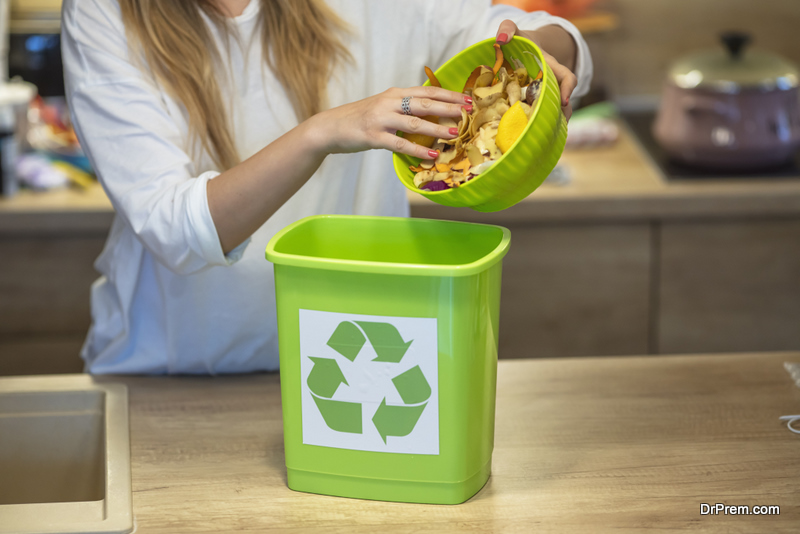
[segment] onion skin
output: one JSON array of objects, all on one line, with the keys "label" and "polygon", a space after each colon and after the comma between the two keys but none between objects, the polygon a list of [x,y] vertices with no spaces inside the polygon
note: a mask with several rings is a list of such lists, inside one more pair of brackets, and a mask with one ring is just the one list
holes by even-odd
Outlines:
[{"label": "onion skin", "polygon": [[440,181],[431,181],[424,184],[419,189],[424,189],[430,191],[440,191],[452,188],[443,181],[439,180]]}]

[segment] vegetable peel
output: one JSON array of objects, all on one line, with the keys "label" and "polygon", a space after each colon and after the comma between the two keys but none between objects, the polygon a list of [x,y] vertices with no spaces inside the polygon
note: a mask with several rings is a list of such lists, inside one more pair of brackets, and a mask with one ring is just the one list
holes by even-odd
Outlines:
[{"label": "vegetable peel", "polygon": [[[536,76],[532,79],[529,71],[519,59],[505,56],[500,45],[494,43],[495,61],[493,66],[480,65],[471,71],[464,83],[462,92],[473,98],[473,106],[469,113],[462,106],[460,120],[434,117],[432,121],[449,128],[457,128],[457,137],[450,139],[435,139],[428,147],[439,152],[435,160],[422,160],[418,165],[409,167],[415,174],[413,182],[417,188],[429,191],[441,191],[462,186],[491,167],[506,152],[498,147],[499,142],[507,151],[514,142],[508,132],[516,133],[522,131],[524,125],[532,118],[534,105],[539,96],[543,79],[542,63],[534,56],[540,67]],[[515,121],[517,125],[510,130],[505,126],[509,123],[503,119],[512,107],[516,110]],[[432,86],[442,87],[431,69],[425,66],[425,71]]]}]

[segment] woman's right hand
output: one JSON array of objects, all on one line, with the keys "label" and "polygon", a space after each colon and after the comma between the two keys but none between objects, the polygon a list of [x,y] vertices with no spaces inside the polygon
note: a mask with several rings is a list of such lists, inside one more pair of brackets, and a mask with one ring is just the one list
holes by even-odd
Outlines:
[{"label": "woman's right hand", "polygon": [[[453,139],[458,135],[446,127],[424,120],[420,117],[431,115],[442,117],[460,118],[464,105],[471,113],[471,102],[465,95],[435,87],[414,87],[405,89],[390,89],[372,97],[318,113],[283,135],[246,160],[208,181],[208,204],[223,250],[226,254],[250,236],[306,183],[328,154],[355,152],[378,148],[382,148],[426,159],[434,159],[437,154],[428,148],[413,143],[396,135],[397,131],[425,134],[435,138]],[[414,97],[409,100],[411,115],[403,115],[402,100],[407,96]]]},{"label": "woman's right hand", "polygon": [[[436,138],[451,139],[457,137],[457,131],[420,118],[426,116],[460,118],[462,106],[471,113],[472,99],[464,94],[435,87],[420,86],[403,89],[393,88],[368,98],[324,111],[309,119],[314,145],[324,153],[348,153],[380,148],[425,159],[434,159],[439,153],[426,147],[416,144],[396,135],[397,131],[422,134]],[[403,114],[402,103],[404,97],[412,97],[409,103],[411,115]]]}]

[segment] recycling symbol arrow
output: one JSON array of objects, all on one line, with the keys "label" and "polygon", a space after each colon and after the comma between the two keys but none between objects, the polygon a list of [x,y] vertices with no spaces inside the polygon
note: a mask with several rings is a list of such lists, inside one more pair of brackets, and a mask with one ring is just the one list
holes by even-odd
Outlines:
[{"label": "recycling symbol arrow", "polygon": [[[317,407],[327,426],[334,431],[362,434],[362,403],[337,400],[332,398],[341,384],[349,385],[335,358],[309,357],[314,364],[307,378],[307,384]],[[385,395],[372,419],[373,423],[385,444],[388,436],[401,437],[409,435],[414,429],[427,405],[432,389],[418,364],[391,379],[404,404],[400,405],[387,404]],[[389,323],[360,321],[341,321],[326,344],[353,363],[368,340],[377,355],[372,362],[400,363],[414,340],[404,341],[395,326]]]}]

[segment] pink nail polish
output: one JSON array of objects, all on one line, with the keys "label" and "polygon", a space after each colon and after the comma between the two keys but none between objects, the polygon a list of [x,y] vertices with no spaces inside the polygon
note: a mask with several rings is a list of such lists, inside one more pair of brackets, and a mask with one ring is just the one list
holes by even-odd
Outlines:
[{"label": "pink nail polish", "polygon": [[431,159],[433,159],[437,158],[439,154],[438,151],[434,150],[430,150],[429,149],[428,154]]},{"label": "pink nail polish", "polygon": [[467,104],[471,104],[473,103],[473,99],[469,96],[464,95],[464,100]]},{"label": "pink nail polish", "polygon": [[452,135],[457,135],[458,133],[458,128],[454,127],[450,128],[449,129],[449,133]]},{"label": "pink nail polish", "polygon": [[471,105],[464,105],[466,106],[462,106],[465,110],[466,112],[471,113],[473,109],[473,106]]},{"label": "pink nail polish", "polygon": [[506,44],[508,41],[508,36],[506,33],[502,33],[497,36],[496,41],[501,44]]}]

